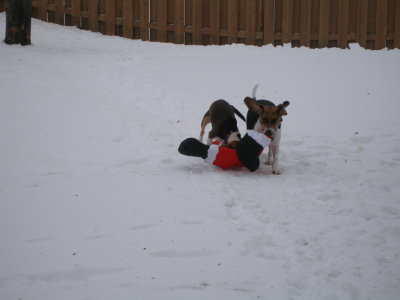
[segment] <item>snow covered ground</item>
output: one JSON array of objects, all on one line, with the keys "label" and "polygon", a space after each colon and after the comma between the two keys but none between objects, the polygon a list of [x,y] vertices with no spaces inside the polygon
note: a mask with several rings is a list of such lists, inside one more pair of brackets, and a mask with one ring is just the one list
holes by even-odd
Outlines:
[{"label": "snow covered ground", "polygon": [[[242,46],[201,47],[141,42],[87,32],[33,20],[32,45],[27,47],[0,45],[0,299],[23,300],[103,300],[256,299],[398,300],[400,292],[400,51],[367,51],[353,44],[351,50],[329,49],[320,50]],[[276,102],[291,101],[283,126],[281,150],[282,175],[272,175],[270,166],[263,165],[254,174],[242,169],[223,171],[199,159],[181,156],[176,149],[184,137],[198,137],[201,118],[213,100],[224,98],[246,113],[243,101],[256,83],[260,84],[257,95]],[[4,33],[5,13],[0,15],[0,33]],[[246,125],[238,120],[243,133]]]}]

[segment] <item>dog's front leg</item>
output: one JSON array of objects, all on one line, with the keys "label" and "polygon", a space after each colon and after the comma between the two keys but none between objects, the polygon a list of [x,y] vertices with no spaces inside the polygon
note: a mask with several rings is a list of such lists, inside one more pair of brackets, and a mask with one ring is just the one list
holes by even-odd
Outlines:
[{"label": "dog's front leg", "polygon": [[273,161],[273,153],[272,148],[272,144],[271,142],[268,148],[267,160],[266,160],[265,164],[268,165],[272,165]]},{"label": "dog's front leg", "polygon": [[279,128],[275,133],[273,139],[273,140],[270,145],[273,158],[272,163],[272,173],[277,175],[281,174],[281,171],[279,163],[279,148],[280,146],[281,132]]},{"label": "dog's front leg", "polygon": [[279,144],[273,144],[271,148],[273,154],[272,169],[272,173],[276,175],[279,175],[281,172],[279,164]]}]

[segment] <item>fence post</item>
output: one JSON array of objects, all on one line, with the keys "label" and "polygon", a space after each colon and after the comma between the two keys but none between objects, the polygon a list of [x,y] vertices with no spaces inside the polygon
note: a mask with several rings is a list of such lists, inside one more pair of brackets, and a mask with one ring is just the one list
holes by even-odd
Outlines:
[{"label": "fence post", "polygon": [[26,45],[31,44],[31,18],[32,6],[31,0],[25,0],[15,1],[11,1],[7,4],[6,19],[5,37],[4,42],[9,45],[17,44]]}]

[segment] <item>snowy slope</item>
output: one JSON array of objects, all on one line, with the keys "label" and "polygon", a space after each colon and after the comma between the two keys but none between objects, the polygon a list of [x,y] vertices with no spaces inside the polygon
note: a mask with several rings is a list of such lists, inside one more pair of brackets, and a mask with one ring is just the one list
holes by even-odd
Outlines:
[{"label": "snowy slope", "polygon": [[[399,98],[400,51],[366,51],[353,44],[351,50],[325,49],[320,50],[242,46],[200,47],[141,42],[87,32],[32,20],[32,47],[0,46],[0,299],[42,300],[125,299],[157,300],[200,299],[341,299],[399,299],[400,289],[400,104]],[[263,165],[255,174],[242,169],[223,171],[198,159],[179,155],[176,148],[184,138],[199,135],[201,117],[213,100],[224,98],[246,113],[243,101],[256,83],[260,84],[258,96],[277,102],[291,101],[284,123],[281,150],[282,175],[272,176],[270,166]],[[4,32],[5,13],[0,15],[0,32]],[[242,133],[246,127],[239,121]]]}]

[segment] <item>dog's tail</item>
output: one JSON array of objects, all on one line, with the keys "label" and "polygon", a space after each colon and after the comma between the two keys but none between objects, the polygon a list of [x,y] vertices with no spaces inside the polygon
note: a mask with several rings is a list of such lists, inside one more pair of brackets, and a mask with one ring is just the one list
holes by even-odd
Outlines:
[{"label": "dog's tail", "polygon": [[258,88],[258,84],[259,86],[258,82],[254,87],[252,91],[252,97],[255,101],[256,99],[256,92]]},{"label": "dog's tail", "polygon": [[232,104],[231,106],[232,108],[237,116],[238,116],[245,122],[246,122],[246,118],[241,114],[239,110],[237,110]]}]

